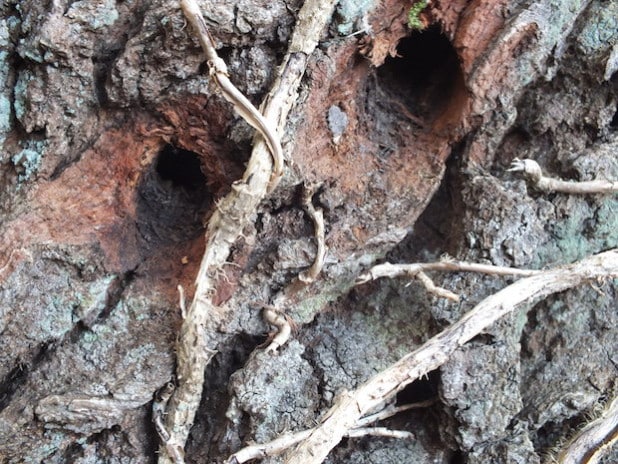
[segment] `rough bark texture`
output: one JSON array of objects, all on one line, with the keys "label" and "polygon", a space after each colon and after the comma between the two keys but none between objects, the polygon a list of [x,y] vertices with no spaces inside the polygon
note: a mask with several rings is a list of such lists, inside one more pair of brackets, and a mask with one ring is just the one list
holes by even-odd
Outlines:
[{"label": "rough bark texture", "polygon": [[[188,462],[220,462],[247,442],[271,440],[283,432],[311,427],[339,391],[351,389],[413,349],[508,282],[505,278],[465,274],[436,276],[436,282],[462,296],[460,303],[435,300],[419,284],[384,280],[351,290],[356,275],[388,254],[390,262],[431,261],[445,252],[464,260],[539,269],[618,246],[617,196],[571,196],[528,191],[523,180],[504,172],[515,157],[536,159],[551,175],[571,179],[618,178],[618,2],[598,0],[436,1],[420,16],[429,28],[413,33],[405,26],[409,2],[342,1],[310,64],[301,95],[282,141],[290,163],[286,176],[231,253],[229,267],[218,283],[216,303],[231,316],[211,336],[220,351],[207,369],[203,400],[187,451]],[[206,75],[201,52],[174,2],[140,1],[5,1],[0,8],[0,402],[0,462],[154,462],[157,442],[149,411],[153,395],[174,373],[174,342],[181,321],[176,286],[181,283],[190,295],[204,246],[203,222],[243,170],[253,133],[219,96]],[[385,425],[414,432],[415,442],[371,437],[344,440],[326,460],[332,463],[537,463],[579,427],[598,403],[617,393],[618,325],[616,281],[562,293],[498,323],[455,353],[445,366],[398,395],[401,403],[439,397],[432,408],[401,413]],[[235,84],[257,103],[262,98],[292,31],[300,1],[200,1]],[[313,260],[312,222],[302,210],[301,182],[322,184],[313,201],[325,211],[329,252],[323,274],[314,284],[300,289],[289,284]],[[291,305],[284,310],[299,324],[293,340],[275,357],[259,350],[269,330],[260,317],[259,304],[273,302],[283,294]]]}]

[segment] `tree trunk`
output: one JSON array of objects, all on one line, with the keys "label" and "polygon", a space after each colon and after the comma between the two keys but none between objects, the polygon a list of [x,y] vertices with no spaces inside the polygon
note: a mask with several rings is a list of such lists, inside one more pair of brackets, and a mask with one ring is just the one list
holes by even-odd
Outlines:
[{"label": "tree trunk", "polygon": [[[477,303],[511,282],[510,278],[457,273],[432,276],[435,282],[461,296],[459,303],[434,298],[419,284],[389,279],[354,288],[354,278],[377,261],[406,262],[437,261],[444,253],[463,260],[539,270],[618,246],[617,195],[572,196],[536,192],[506,169],[514,158],[533,158],[551,175],[573,180],[618,179],[618,2],[599,0],[432,1],[416,18],[424,30],[411,30],[407,23],[412,2],[341,0],[320,45],[310,58],[300,94],[281,139],[287,162],[285,176],[233,247],[213,297],[225,320],[207,335],[218,351],[206,370],[202,400],[186,451],[187,462],[221,462],[248,442],[267,442],[285,432],[311,428],[341,391],[355,387],[461,317]],[[175,2],[138,0],[52,1],[7,0],[0,7],[0,391],[0,462],[155,462],[158,443],[151,412],[153,394],[174,377],[176,337],[182,321],[177,286],[181,284],[190,299],[204,248],[204,225],[234,181],[242,176],[255,132],[234,113],[207,75],[202,51]],[[329,463],[539,463],[586,421],[596,406],[617,395],[618,325],[616,280],[567,291],[503,319],[454,353],[445,365],[397,395],[398,404],[437,399],[430,407],[398,414],[382,425],[414,433],[415,440],[370,437],[346,439],[326,458]],[[269,90],[292,33],[301,1],[200,1],[201,6],[232,82],[257,105]],[[313,223],[302,206],[303,186],[317,188],[311,202],[324,212],[328,252],[323,272],[313,284],[300,286],[293,282],[311,264],[316,252]],[[270,328],[261,317],[262,305],[281,302],[296,327],[290,342],[275,355],[263,352]],[[618,462],[617,450],[605,462]]]}]

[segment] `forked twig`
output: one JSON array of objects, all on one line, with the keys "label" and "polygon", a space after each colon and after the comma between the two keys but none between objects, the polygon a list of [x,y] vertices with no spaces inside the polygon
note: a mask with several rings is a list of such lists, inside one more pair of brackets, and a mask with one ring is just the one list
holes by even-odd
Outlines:
[{"label": "forked twig", "polygon": [[543,272],[536,270],[529,270],[475,263],[451,261],[446,260],[441,262],[425,263],[398,264],[385,263],[374,266],[368,271],[358,276],[356,280],[356,286],[370,281],[385,277],[392,278],[404,276],[417,278],[425,287],[429,293],[454,301],[459,301],[459,296],[450,291],[435,285],[431,279],[426,275],[425,271],[469,272],[474,272],[492,275],[509,276],[507,275],[522,276],[531,276]]}]

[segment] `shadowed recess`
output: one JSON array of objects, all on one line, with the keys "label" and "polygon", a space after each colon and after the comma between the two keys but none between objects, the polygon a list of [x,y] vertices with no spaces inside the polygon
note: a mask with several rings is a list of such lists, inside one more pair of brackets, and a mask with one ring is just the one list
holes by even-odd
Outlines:
[{"label": "shadowed recess", "polygon": [[207,187],[207,180],[202,171],[200,157],[195,153],[166,144],[161,150],[154,161],[142,174],[137,190],[137,226],[142,250],[149,250],[154,247],[185,242],[193,239],[203,231],[203,224],[212,203],[212,196]]},{"label": "shadowed recess", "polygon": [[618,106],[617,109],[613,116],[613,117],[610,123],[610,127],[613,129],[618,129]]},{"label": "shadowed recess", "polygon": [[436,399],[438,396],[438,386],[440,381],[439,370],[435,370],[430,372],[426,375],[410,384],[397,394],[397,404],[402,405]]},{"label": "shadowed recess", "polygon": [[235,425],[226,415],[230,405],[231,394],[230,389],[231,376],[243,368],[256,348],[265,342],[265,337],[246,334],[239,334],[229,339],[223,341],[211,363],[206,367],[204,389],[196,421],[191,432],[193,439],[187,447],[187,455],[191,456],[195,462],[222,462],[241,445],[230,439],[222,439],[221,434],[230,437],[240,435],[245,436],[251,433],[251,419],[247,413],[243,413],[240,423]]},{"label": "shadowed recess", "polygon": [[463,80],[457,54],[448,38],[443,34],[438,26],[433,26],[421,32],[415,32],[400,41],[397,48],[397,57],[388,57],[383,65],[378,70],[382,88],[391,89],[392,97],[397,97],[410,113],[419,118],[430,121],[439,116],[447,107],[459,85]]},{"label": "shadowed recess", "polygon": [[199,157],[193,152],[177,148],[168,144],[163,147],[156,160],[156,171],[162,181],[170,181],[173,188],[183,187],[189,190],[198,190],[206,185],[206,179],[201,170],[201,165]]}]

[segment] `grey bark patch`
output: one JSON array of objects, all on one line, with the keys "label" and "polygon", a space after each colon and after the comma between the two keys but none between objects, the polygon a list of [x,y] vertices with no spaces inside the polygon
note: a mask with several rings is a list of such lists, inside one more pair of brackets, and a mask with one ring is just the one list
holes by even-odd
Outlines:
[{"label": "grey bark patch", "polygon": [[331,131],[334,143],[337,143],[345,131],[348,124],[348,118],[346,114],[340,107],[336,105],[332,105],[329,109],[327,118],[330,131]]},{"label": "grey bark patch", "polygon": [[[230,381],[230,390],[233,395],[227,415],[231,420],[227,434],[234,434],[246,440],[245,431],[240,428],[247,419],[252,439],[258,442],[264,442],[276,438],[278,434],[285,430],[292,430],[305,428],[311,424],[311,417],[317,409],[320,401],[317,383],[311,366],[303,357],[304,347],[296,341],[292,341],[276,355],[259,351],[255,353],[244,368],[233,375]],[[299,391],[304,392],[300,396]]]}]

